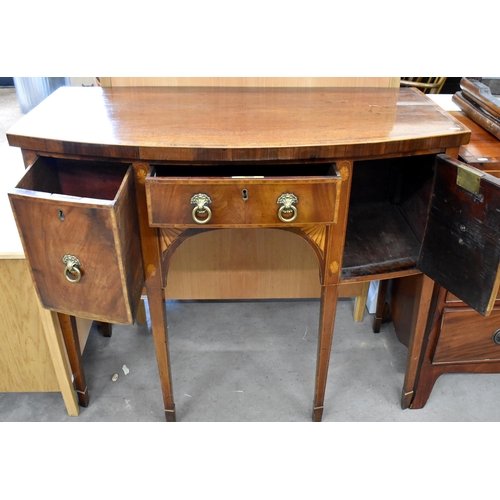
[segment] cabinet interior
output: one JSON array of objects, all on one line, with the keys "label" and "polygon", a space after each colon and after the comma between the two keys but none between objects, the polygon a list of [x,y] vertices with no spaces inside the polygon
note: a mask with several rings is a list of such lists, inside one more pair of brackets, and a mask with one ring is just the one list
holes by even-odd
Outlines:
[{"label": "cabinet interior", "polygon": [[274,163],[252,162],[241,163],[233,162],[208,165],[178,164],[157,164],[153,165],[151,175],[154,177],[178,177],[221,178],[248,177],[292,177],[296,178],[311,177],[338,177],[334,162],[324,163]]},{"label": "cabinet interior", "polygon": [[22,189],[60,195],[107,200],[114,200],[123,181],[129,165],[111,162],[58,159],[46,157],[39,157],[20,182],[17,187]]},{"label": "cabinet interior", "polygon": [[416,266],[425,229],[432,187],[435,155],[425,155],[400,158],[359,161],[354,163],[353,177],[343,263],[342,278],[347,279],[412,269]]}]

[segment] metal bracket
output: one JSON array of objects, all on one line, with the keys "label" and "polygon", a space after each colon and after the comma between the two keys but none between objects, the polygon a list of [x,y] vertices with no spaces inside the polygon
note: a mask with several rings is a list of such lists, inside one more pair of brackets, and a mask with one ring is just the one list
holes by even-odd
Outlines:
[{"label": "metal bracket", "polygon": [[473,194],[479,194],[481,179],[485,174],[476,169],[469,167],[465,165],[457,166],[457,177],[456,184],[460,187],[469,192]]}]

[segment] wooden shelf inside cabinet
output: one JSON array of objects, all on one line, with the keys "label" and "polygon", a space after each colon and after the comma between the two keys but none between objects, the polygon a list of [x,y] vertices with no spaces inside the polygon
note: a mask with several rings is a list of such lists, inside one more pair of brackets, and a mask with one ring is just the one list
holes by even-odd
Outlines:
[{"label": "wooden shelf inside cabinet", "polygon": [[400,271],[415,269],[418,259],[421,243],[417,238],[397,206],[386,202],[375,202],[355,203],[350,206],[342,270],[342,279],[367,278],[372,275],[387,274]]},{"label": "wooden shelf inside cabinet", "polygon": [[359,161],[355,163],[344,252],[342,280],[361,279],[376,275],[381,276],[404,271],[416,270],[426,223],[427,214],[430,202],[436,155],[423,155],[414,157]]}]

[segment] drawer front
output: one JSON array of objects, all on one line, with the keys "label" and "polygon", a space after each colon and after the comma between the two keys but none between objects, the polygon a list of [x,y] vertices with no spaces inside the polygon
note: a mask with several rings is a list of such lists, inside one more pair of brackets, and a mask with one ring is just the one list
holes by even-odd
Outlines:
[{"label": "drawer front", "polygon": [[[17,189],[10,193],[11,202],[38,294],[43,305],[49,309],[76,316],[114,323],[131,324],[133,320],[143,286],[143,280],[140,245],[133,187],[133,179],[130,168],[125,175],[114,200],[101,200],[65,195],[60,193],[51,195],[31,189]],[[72,256],[79,260],[74,266],[70,268]]]},{"label": "drawer front", "polygon": [[456,362],[472,362],[490,360],[500,360],[500,344],[500,333],[495,336],[500,330],[500,309],[494,309],[487,318],[470,309],[445,308],[443,314],[440,334],[433,358],[433,364]]},{"label": "drawer front", "polygon": [[[208,226],[254,226],[299,225],[307,223],[335,223],[337,219],[338,205],[338,195],[337,190],[340,186],[337,178],[314,179],[246,180],[235,179],[221,180],[195,180],[160,178],[149,177],[146,182],[150,226],[158,227],[175,225],[194,227],[204,224]],[[196,205],[192,198],[198,194],[206,194],[209,198],[208,208],[211,214],[210,220],[205,222],[207,215],[203,210],[196,210]],[[288,194],[293,195],[288,203],[282,196]]]},{"label": "drawer front", "polygon": [[[450,292],[448,291],[446,294],[446,302],[450,304],[463,305],[461,306],[465,305],[460,299]],[[500,289],[496,296],[496,304],[500,299]]]}]

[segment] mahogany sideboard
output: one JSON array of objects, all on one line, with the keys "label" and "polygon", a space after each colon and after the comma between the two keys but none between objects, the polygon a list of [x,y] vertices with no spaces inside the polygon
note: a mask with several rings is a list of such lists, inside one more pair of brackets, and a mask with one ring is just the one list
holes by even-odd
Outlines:
[{"label": "mahogany sideboard", "polygon": [[[483,249],[498,226],[495,195],[500,185],[497,180],[457,160],[459,148],[470,139],[470,130],[414,89],[328,88],[149,88],[60,88],[7,132],[10,145],[22,148],[27,172],[9,195],[41,304],[63,317],[79,316],[106,322],[130,324],[134,319],[142,290],[146,286],[166,419],[174,422],[175,416],[164,296],[170,260],[182,242],[212,230],[280,230],[303,239],[317,256],[321,297],[313,420],[321,421],[339,288],[343,284],[422,274],[412,323],[403,393],[409,398],[413,394],[431,301],[434,280],[484,315],[490,314],[498,288],[499,253],[496,245]],[[475,275],[456,273],[473,261],[478,263]]]}]

